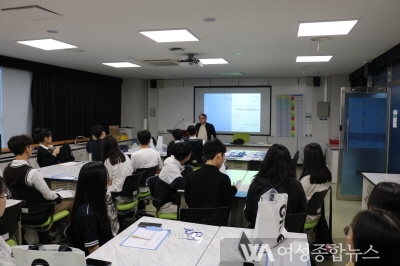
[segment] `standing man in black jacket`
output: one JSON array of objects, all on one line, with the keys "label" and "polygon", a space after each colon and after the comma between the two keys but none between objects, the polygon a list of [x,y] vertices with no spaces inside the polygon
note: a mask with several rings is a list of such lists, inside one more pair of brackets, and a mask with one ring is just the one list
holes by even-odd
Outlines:
[{"label": "standing man in black jacket", "polygon": [[203,113],[202,112],[199,116],[199,123],[196,124],[197,135],[196,136],[200,139],[202,139],[206,141],[209,140],[211,140],[211,137],[212,135],[214,140],[216,137],[216,132],[214,126],[211,124],[206,122],[207,120],[207,115]]}]

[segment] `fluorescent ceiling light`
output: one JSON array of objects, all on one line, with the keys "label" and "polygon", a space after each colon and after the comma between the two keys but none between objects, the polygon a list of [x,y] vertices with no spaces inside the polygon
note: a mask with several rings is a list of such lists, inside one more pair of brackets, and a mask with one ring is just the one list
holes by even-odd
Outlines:
[{"label": "fluorescent ceiling light", "polygon": [[77,48],[77,46],[76,46],[62,42],[52,39],[42,39],[40,40],[34,40],[22,41],[18,41],[16,42],[22,44],[26,45],[45,50],[57,50],[64,49]]},{"label": "fluorescent ceiling light", "polygon": [[316,22],[300,23],[297,37],[306,36],[317,36],[340,35],[347,35],[354,26],[359,20],[349,20],[347,21],[340,21],[320,22]]},{"label": "fluorescent ceiling light", "polygon": [[157,42],[180,42],[195,41],[199,41],[197,38],[188,31],[184,29],[179,29],[181,30],[167,30],[147,31],[140,31],[140,33]]},{"label": "fluorescent ceiling light", "polygon": [[225,59],[221,58],[213,58],[209,59],[199,59],[202,63],[203,65],[210,64],[229,64]]},{"label": "fluorescent ceiling light", "polygon": [[297,62],[329,62],[332,57],[333,56],[297,56],[296,61]]},{"label": "fluorescent ceiling light", "polygon": [[101,64],[117,68],[122,68],[137,67],[141,67],[141,66],[127,62],[117,62],[113,63],[103,63]]}]

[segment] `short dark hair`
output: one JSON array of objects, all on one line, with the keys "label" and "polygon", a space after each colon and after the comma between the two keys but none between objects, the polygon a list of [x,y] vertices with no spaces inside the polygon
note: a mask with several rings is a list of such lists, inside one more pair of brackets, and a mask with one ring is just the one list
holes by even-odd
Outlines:
[{"label": "short dark hair", "polygon": [[126,158],[119,148],[117,140],[113,137],[113,136],[109,135],[102,140],[101,149],[102,157],[102,162],[104,163],[106,159],[109,159],[111,165],[115,165],[121,162],[121,163],[126,161]]},{"label": "short dark hair", "polygon": [[357,260],[356,265],[397,265],[400,260],[400,254],[397,249],[400,245],[400,218],[398,214],[376,209],[377,210],[366,210],[359,213],[354,218],[351,226],[353,233],[352,237],[353,243],[353,248],[360,254],[364,254],[370,250],[371,247],[377,253],[378,258],[371,260],[371,257],[357,256]]},{"label": "short dark hair", "polygon": [[148,144],[151,138],[151,133],[147,130],[142,130],[137,133],[137,137],[139,142],[141,145],[145,145]]},{"label": "short dark hair", "polygon": [[187,127],[187,131],[190,136],[191,134],[191,136],[196,134],[196,130],[197,131],[195,126],[193,125],[191,125]]},{"label": "short dark hair", "polygon": [[35,134],[35,138],[38,143],[40,143],[44,141],[45,137],[47,137],[47,138],[51,136],[52,134],[52,133],[49,129],[45,128],[44,129],[38,128],[36,128],[34,132]]},{"label": "short dark hair", "polygon": [[31,137],[27,135],[20,135],[16,136],[12,136],[7,143],[8,147],[9,150],[15,155],[22,155],[26,149],[26,147],[32,145],[33,143],[33,141]]},{"label": "short dark hair", "polygon": [[190,144],[186,142],[178,142],[180,143],[176,143],[173,148],[173,153],[172,153],[174,156],[178,161],[181,161],[191,154],[192,148]]},{"label": "short dark hair", "polygon": [[206,160],[212,160],[218,153],[222,153],[225,154],[226,152],[226,146],[218,139],[214,139],[212,140],[206,141],[203,147],[203,154]]},{"label": "short dark hair", "polygon": [[183,135],[182,131],[179,129],[175,129],[172,134],[175,140],[181,140]]},{"label": "short dark hair", "polygon": [[400,215],[400,184],[392,182],[381,182],[376,185],[371,192],[369,196],[368,203],[368,209],[381,209],[397,213]]},{"label": "short dark hair", "polygon": [[332,178],[331,172],[326,165],[325,159],[321,148],[319,144],[314,142],[309,144],[305,146],[304,151],[303,167],[302,173],[299,179],[301,180],[304,176],[310,175],[310,184],[323,184],[329,182],[331,182]]},{"label": "short dark hair", "polygon": [[94,127],[93,125],[92,131],[92,135],[93,135],[97,138],[99,138],[104,130],[105,133],[105,130],[103,126],[99,125],[95,125]]},{"label": "short dark hair", "polygon": [[200,116],[204,116],[207,120],[207,115],[205,113],[201,113],[199,116],[200,119]]},{"label": "short dark hair", "polygon": [[79,173],[75,196],[70,218],[71,226],[74,222],[75,215],[77,210],[81,205],[85,204],[89,205],[96,215],[100,224],[100,228],[104,230],[110,225],[109,219],[107,214],[106,199],[106,195],[108,180],[108,173],[103,163],[99,162],[90,162],[83,165]]}]

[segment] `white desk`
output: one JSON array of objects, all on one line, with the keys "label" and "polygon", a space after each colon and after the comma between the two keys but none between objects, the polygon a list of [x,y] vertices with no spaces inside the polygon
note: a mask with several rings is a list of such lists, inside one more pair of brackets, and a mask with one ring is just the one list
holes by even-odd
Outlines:
[{"label": "white desk", "polygon": [[[252,238],[253,229],[248,229],[225,227],[221,227],[198,224],[167,220],[147,217],[143,217],[138,221],[122,232],[107,243],[91,254],[87,258],[103,260],[112,262],[112,266],[137,265],[182,265],[186,266],[195,265],[218,265],[220,261],[220,242],[222,238],[231,238],[239,240],[243,230],[249,238]],[[162,223],[162,229],[169,229],[173,232],[184,233],[184,228],[189,228],[203,233],[201,241],[182,239],[171,239],[167,237],[157,250],[150,250],[119,246],[136,228],[139,222],[145,222]],[[278,246],[287,246],[294,240],[307,243],[307,239],[306,234],[301,234],[289,233],[290,238]],[[232,249],[225,252],[231,257],[240,260],[240,255],[238,251]]]},{"label": "white desk", "polygon": [[[108,261],[112,262],[112,266],[118,266],[163,265],[196,265],[206,250],[213,237],[220,227],[174,221],[147,217],[142,218],[87,257],[90,258]],[[136,229],[139,222],[146,222],[161,223],[163,229],[169,229],[173,232],[185,233],[184,228],[189,228],[203,233],[201,241],[182,239],[171,239],[167,237],[157,250],[150,250],[126,247],[120,246],[121,242],[124,240]]]},{"label": "white desk", "polygon": [[362,199],[362,203],[361,210],[366,210],[367,208],[367,204],[368,198],[372,190],[378,183],[383,182],[390,182],[399,183],[400,185],[400,174],[396,174],[376,173],[365,173],[363,172],[362,174],[364,178],[363,179]]},{"label": "white desk", "polygon": [[[42,174],[46,181],[50,182],[50,189],[52,190],[61,189],[59,188],[70,190],[76,190],[77,180],[81,169],[84,164],[88,162],[83,161],[81,162],[76,162],[76,164],[72,165],[57,164],[55,165],[39,168],[38,167],[38,171]],[[71,180],[69,179],[61,179],[64,177],[74,177],[76,178]]]},{"label": "white desk", "polygon": [[[226,163],[228,167],[229,168],[233,169],[250,170],[256,169],[258,166],[263,160],[266,154],[268,149],[266,149],[261,151],[247,150],[229,150],[225,153]],[[244,152],[244,156],[242,156],[243,154]]]}]

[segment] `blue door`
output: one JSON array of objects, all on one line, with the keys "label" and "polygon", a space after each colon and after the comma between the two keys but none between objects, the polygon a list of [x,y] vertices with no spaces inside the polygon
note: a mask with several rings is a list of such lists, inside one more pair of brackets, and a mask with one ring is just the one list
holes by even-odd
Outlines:
[{"label": "blue door", "polygon": [[[389,146],[388,167],[388,173],[400,174],[400,127],[398,118],[397,118],[400,113],[400,86],[396,86],[391,89],[391,106],[390,111],[391,109],[389,124],[390,122],[389,139]],[[397,113],[397,117],[394,117],[394,113]]]},{"label": "blue door", "polygon": [[339,168],[339,181],[337,195],[338,199],[356,200],[361,199],[362,189],[362,172],[384,173],[386,164],[386,132],[387,110],[387,93],[383,92],[372,93],[356,91],[355,89],[345,92],[342,87],[342,111],[341,121],[342,127]]}]

